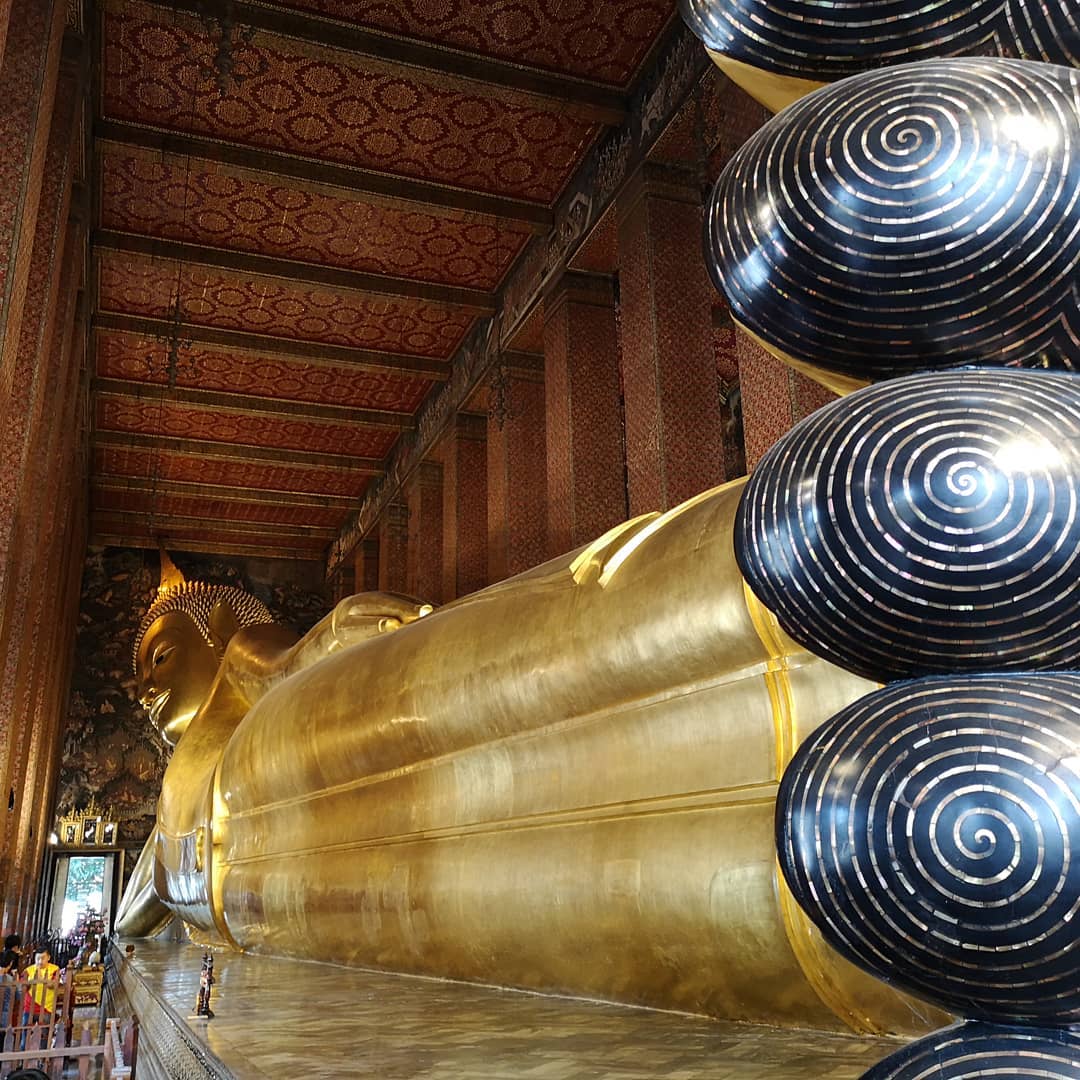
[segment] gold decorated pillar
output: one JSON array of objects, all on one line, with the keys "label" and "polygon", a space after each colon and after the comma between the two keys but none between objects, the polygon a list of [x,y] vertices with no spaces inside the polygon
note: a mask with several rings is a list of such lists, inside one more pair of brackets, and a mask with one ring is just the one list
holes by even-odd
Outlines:
[{"label": "gold decorated pillar", "polygon": [[385,592],[405,593],[406,587],[408,532],[408,505],[402,502],[392,502],[385,507],[380,520],[378,530],[378,588]]},{"label": "gold decorated pillar", "polygon": [[442,598],[443,508],[443,467],[436,462],[425,461],[420,464],[411,477],[407,490],[408,510],[408,538],[406,588],[407,594],[431,603],[440,603]]},{"label": "gold decorated pillar", "polygon": [[486,445],[487,421],[485,416],[460,412],[443,441],[443,550],[442,597],[445,602],[470,593],[487,584],[487,508]]},{"label": "gold decorated pillar", "polygon": [[0,93],[4,106],[0,113],[0,146],[3,150],[5,168],[0,175],[0,402],[7,396],[12,378],[11,359],[17,347],[27,290],[49,135],[59,69],[64,21],[63,0],[9,0],[10,11],[6,21],[6,36],[0,68]]},{"label": "gold decorated pillar", "polygon": [[701,251],[702,219],[701,194],[694,174],[683,168],[645,162],[620,194],[618,240],[621,326],[621,356],[625,409],[627,482],[630,514],[664,510],[726,479],[712,320],[713,290]]},{"label": "gold decorated pillar", "polygon": [[741,393],[747,470],[751,471],[768,449],[798,422],[836,397],[834,393],[784,364],[742,331],[737,331],[735,343]]},{"label": "gold decorated pillar", "polygon": [[[27,153],[21,196],[8,206],[18,220],[5,222],[8,260],[3,267],[6,308],[1,309],[4,352],[0,356],[0,437],[5,448],[0,477],[0,781],[10,808],[0,832],[0,875],[8,880],[7,902],[23,914],[38,872],[40,836],[32,828],[42,802],[51,802],[51,791],[42,787],[42,758],[53,744],[60,711],[51,712],[42,695],[43,680],[56,680],[64,663],[47,646],[61,602],[55,589],[72,550],[57,551],[62,535],[57,503],[62,484],[70,478],[72,454],[60,452],[59,440],[76,426],[63,415],[70,405],[79,354],[71,349],[74,299],[81,282],[84,242],[81,232],[67,223],[77,156],[75,145],[81,90],[77,61],[58,68],[63,11],[56,13],[49,4],[14,3],[0,83],[18,77],[37,87],[37,125],[25,129]],[[27,31],[44,37],[15,54],[15,45]],[[52,115],[43,122],[45,101]],[[15,124],[16,116],[6,115],[5,124]],[[24,69],[37,56],[38,68]],[[13,196],[9,185],[0,196]]]},{"label": "gold decorated pillar", "polygon": [[489,389],[489,411],[487,445],[488,517],[488,573],[490,581],[498,581],[535,566],[546,558],[547,513],[544,495],[546,481],[546,441],[544,363],[543,356],[524,353],[506,353]]},{"label": "gold decorated pillar", "polygon": [[11,4],[11,0],[0,0],[0,64],[2,64],[3,60],[7,32],[7,28],[10,16]]},{"label": "gold decorated pillar", "polygon": [[624,440],[614,282],[606,275],[566,272],[545,298],[544,327],[548,528],[548,554],[553,556],[579,546],[627,517]]},{"label": "gold decorated pillar", "polygon": [[379,542],[377,536],[363,539],[354,551],[354,579],[357,592],[374,591],[379,590]]},{"label": "gold decorated pillar", "polygon": [[355,571],[354,565],[348,562],[343,562],[333,576],[331,594],[335,603],[356,592]]}]

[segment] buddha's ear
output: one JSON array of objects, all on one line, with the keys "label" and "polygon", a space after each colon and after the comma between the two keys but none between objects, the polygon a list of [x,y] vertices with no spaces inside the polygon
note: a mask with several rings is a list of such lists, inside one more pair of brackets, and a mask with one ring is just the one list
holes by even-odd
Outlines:
[{"label": "buddha's ear", "polygon": [[240,624],[231,606],[224,601],[218,600],[214,605],[210,613],[209,624],[210,634],[215,651],[219,657],[223,656],[226,647],[231,638],[240,628]]}]

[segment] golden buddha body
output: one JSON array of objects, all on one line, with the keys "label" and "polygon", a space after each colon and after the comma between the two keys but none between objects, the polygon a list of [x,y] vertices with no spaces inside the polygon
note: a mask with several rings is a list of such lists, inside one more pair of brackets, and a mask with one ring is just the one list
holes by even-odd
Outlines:
[{"label": "golden buddha body", "polygon": [[930,1025],[903,1000],[828,951],[779,882],[772,839],[776,781],[796,745],[820,722],[873,687],[796,647],[745,588],[732,554],[732,525],[742,480],[615,528],[596,543],[435,611],[397,597],[369,593],[344,602],[298,643],[270,624],[242,626],[226,597],[215,602],[202,630],[178,608],[149,615],[136,658],[142,696],[162,730],[179,740],[163,784],[156,835],[123,907],[121,932],[149,932],[168,911],[240,949],[612,999],[763,1022],[861,1030],[921,1030]]}]

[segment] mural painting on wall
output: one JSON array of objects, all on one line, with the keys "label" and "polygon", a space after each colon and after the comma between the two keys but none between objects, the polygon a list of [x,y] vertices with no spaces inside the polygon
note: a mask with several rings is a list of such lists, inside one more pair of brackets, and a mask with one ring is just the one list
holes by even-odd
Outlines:
[{"label": "mural painting on wall", "polygon": [[[81,810],[93,799],[115,810],[120,844],[140,847],[150,833],[168,750],[136,699],[136,683],[132,669],[132,644],[140,622],[155,595],[159,580],[159,561],[156,552],[116,548],[90,548],[84,565],[75,647],[76,651],[57,794],[56,818]],[[187,578],[243,588],[258,596],[280,622],[302,634],[329,611],[327,599],[319,589],[270,581],[277,576],[255,561],[169,552]]]}]

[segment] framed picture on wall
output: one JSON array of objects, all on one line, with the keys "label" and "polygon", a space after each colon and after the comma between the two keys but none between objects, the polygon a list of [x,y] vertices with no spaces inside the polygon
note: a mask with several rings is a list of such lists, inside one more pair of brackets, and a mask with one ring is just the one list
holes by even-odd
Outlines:
[{"label": "framed picture on wall", "polygon": [[101,826],[101,836],[100,843],[104,845],[112,845],[116,843],[117,829],[117,823],[112,821],[104,821]]},{"label": "framed picture on wall", "polygon": [[101,821],[100,817],[88,817],[83,820],[82,827],[82,836],[81,841],[83,845],[95,845],[100,842],[101,826]]},{"label": "framed picture on wall", "polygon": [[64,823],[62,838],[62,842],[66,845],[75,845],[78,841],[78,827],[76,823],[72,822]]}]

